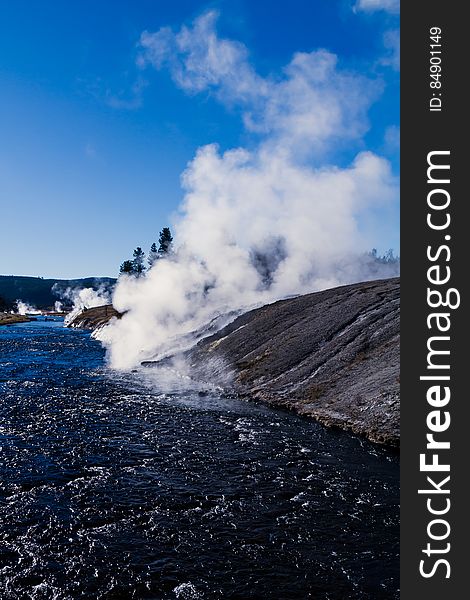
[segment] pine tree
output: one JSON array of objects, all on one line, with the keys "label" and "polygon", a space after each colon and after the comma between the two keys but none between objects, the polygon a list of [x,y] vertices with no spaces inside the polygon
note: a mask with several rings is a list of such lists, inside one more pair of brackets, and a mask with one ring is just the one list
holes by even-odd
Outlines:
[{"label": "pine tree", "polygon": [[147,261],[149,265],[149,267],[152,267],[155,262],[158,258],[159,256],[156,244],[154,241],[152,244],[149,252]]},{"label": "pine tree", "polygon": [[159,244],[158,253],[160,256],[164,256],[172,252],[172,246],[173,238],[170,230],[168,227],[164,227],[159,235]]},{"label": "pine tree", "polygon": [[133,261],[129,260],[125,260],[120,266],[119,270],[120,274],[125,274],[129,275],[133,274],[134,270],[134,268]]},{"label": "pine tree", "polygon": [[145,271],[145,264],[144,266],[145,254],[141,247],[137,247],[133,253],[133,273],[138,277],[142,275]]}]

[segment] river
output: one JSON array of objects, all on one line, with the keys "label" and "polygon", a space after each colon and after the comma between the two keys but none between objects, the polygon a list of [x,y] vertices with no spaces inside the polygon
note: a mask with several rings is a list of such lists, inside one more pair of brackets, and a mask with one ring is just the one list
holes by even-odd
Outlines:
[{"label": "river", "polygon": [[183,377],[178,387],[150,369],[118,374],[107,369],[103,349],[87,332],[63,328],[61,320],[39,321],[0,328],[0,598],[7,599],[236,599],[283,600],[312,598],[339,600],[399,598],[399,463],[397,454],[345,433],[334,431],[289,413],[224,396],[215,388],[205,392]]}]

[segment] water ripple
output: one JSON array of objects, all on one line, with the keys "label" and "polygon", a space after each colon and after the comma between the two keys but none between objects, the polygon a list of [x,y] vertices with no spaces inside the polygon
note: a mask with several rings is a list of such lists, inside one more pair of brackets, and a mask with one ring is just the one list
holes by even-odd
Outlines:
[{"label": "water ripple", "polygon": [[343,433],[329,431],[306,419],[222,396],[215,389],[202,396],[197,390],[172,393],[158,387],[158,379],[146,380],[143,373],[112,375],[104,365],[102,348],[87,333],[60,328],[61,323],[35,322],[0,330],[1,449],[0,526],[0,596],[5,599],[146,598],[158,599],[241,598],[284,600],[305,598],[356,599],[398,598],[398,461],[395,455]]}]

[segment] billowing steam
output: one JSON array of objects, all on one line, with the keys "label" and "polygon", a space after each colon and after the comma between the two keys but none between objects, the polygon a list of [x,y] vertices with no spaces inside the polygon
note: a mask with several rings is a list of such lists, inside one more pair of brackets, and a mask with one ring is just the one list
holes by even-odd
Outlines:
[{"label": "billowing steam", "polygon": [[72,311],[65,317],[64,324],[66,325],[85,309],[105,305],[111,303],[111,297],[109,291],[104,288],[97,290],[90,288],[68,288],[60,293],[63,300],[67,300],[73,303]]},{"label": "billowing steam", "polygon": [[280,78],[262,78],[249,65],[245,46],[216,36],[214,13],[208,13],[195,21],[193,28],[184,27],[176,34],[166,27],[154,34],[144,33],[141,39],[143,51],[139,64],[168,69],[177,85],[191,93],[209,90],[221,102],[242,108],[245,128],[259,138],[254,150],[240,148],[221,152],[215,144],[200,148],[182,176],[185,197],[174,226],[176,249],[171,257],[158,260],[145,277],[120,276],[113,298],[114,307],[125,315],[97,334],[107,347],[112,367],[128,369],[142,360],[162,356],[186,347],[194,337],[190,334],[215,318],[222,324],[226,315],[284,297],[389,274],[373,271],[364,251],[377,244],[382,226],[377,221],[377,210],[386,210],[398,200],[397,184],[385,159],[362,150],[346,168],[321,162],[339,144],[359,142],[367,128],[366,110],[377,95],[379,86],[363,77],[338,70],[336,57],[325,51],[296,54]]},{"label": "billowing steam", "polygon": [[63,303],[59,301],[56,301],[54,304],[54,308],[55,312],[63,312]]},{"label": "billowing steam", "polygon": [[31,315],[42,314],[40,310],[33,306],[21,300],[17,300],[16,303],[17,309],[17,313],[20,315],[24,315],[28,314]]}]

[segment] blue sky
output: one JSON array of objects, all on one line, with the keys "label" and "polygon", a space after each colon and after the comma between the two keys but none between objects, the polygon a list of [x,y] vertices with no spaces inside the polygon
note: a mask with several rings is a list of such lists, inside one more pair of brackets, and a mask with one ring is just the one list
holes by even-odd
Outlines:
[{"label": "blue sky", "polygon": [[[221,99],[207,87],[197,92],[178,85],[171,67],[157,67],[148,59],[144,66],[135,64],[143,49],[138,44],[143,31],[154,32],[165,26],[176,32],[210,10],[218,11],[217,30],[219,37],[237,41],[247,49],[247,62],[261,78],[277,77],[295,54],[323,48],[338,56],[338,65],[345,71],[361,74],[376,84],[376,92],[367,111],[368,127],[350,140],[303,159],[316,164],[347,165],[359,151],[370,150],[390,161],[393,173],[398,177],[399,76],[394,53],[399,18],[394,0],[360,0],[355,8],[350,0],[227,1],[205,3],[187,0],[134,2],[119,0],[112,2],[32,0],[0,1],[0,273],[50,277],[113,276],[137,244],[147,250],[161,228],[170,223],[184,195],[179,178],[199,147],[216,141],[222,151],[239,146],[250,148],[259,143],[261,134],[243,125],[243,105]],[[383,212],[388,227],[376,231],[379,250],[398,247],[398,206]]]}]

